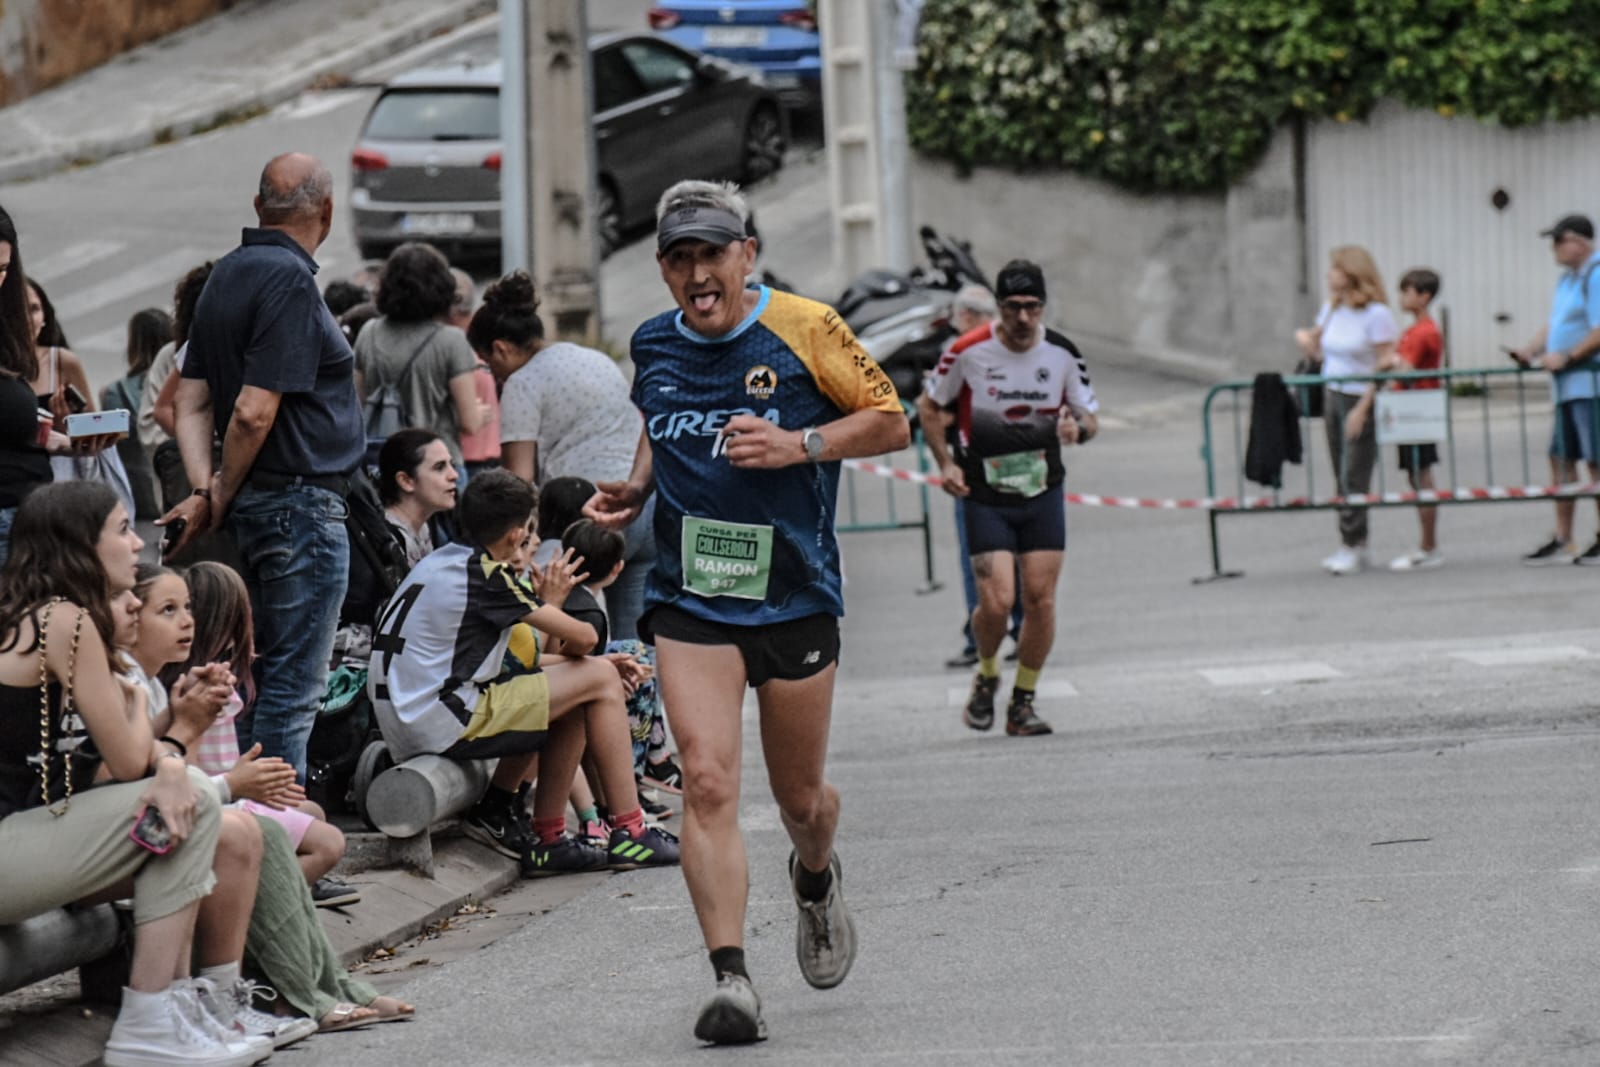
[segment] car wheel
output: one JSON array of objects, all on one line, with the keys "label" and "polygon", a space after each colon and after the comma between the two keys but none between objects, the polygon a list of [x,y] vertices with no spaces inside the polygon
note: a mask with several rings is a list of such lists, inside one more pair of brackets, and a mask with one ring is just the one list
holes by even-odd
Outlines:
[{"label": "car wheel", "polygon": [[621,245],[622,226],[621,205],[614,188],[609,181],[603,180],[598,183],[595,212],[597,237],[601,259],[605,258]]},{"label": "car wheel", "polygon": [[752,114],[745,128],[744,143],[743,181],[748,184],[770,177],[781,168],[786,147],[781,119],[777,111],[769,107],[761,107]]}]

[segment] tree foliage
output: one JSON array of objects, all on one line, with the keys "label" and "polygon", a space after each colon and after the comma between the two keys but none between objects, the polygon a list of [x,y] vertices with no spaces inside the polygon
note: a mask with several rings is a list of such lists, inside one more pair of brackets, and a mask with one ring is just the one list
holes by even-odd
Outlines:
[{"label": "tree foliage", "polygon": [[1064,166],[1138,190],[1218,190],[1248,170],[1265,151],[1275,127],[1294,114],[1346,121],[1363,118],[1381,98],[1509,126],[1590,116],[1600,110],[1600,0],[1067,0],[925,0],[917,71],[907,79],[907,121],[914,146],[962,165]]}]

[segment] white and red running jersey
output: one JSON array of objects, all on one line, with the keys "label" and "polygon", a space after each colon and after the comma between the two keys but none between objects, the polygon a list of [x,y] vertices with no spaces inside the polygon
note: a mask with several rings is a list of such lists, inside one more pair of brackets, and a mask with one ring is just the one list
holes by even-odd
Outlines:
[{"label": "white and red running jersey", "polygon": [[962,336],[944,353],[928,381],[927,394],[942,407],[955,409],[956,418],[955,458],[965,474],[974,499],[984,503],[1003,504],[1028,498],[1060,485],[1065,477],[1056,425],[1064,403],[1077,415],[1099,410],[1085,360],[1074,344],[1062,334],[1046,329],[1039,343],[1024,353],[1013,352],[996,337],[991,323]]}]

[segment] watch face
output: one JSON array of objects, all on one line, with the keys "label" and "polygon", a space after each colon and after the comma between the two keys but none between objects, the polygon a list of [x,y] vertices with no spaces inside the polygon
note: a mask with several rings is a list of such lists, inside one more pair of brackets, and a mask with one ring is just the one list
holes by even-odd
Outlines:
[{"label": "watch face", "polygon": [[808,430],[803,438],[804,447],[808,458],[815,460],[821,457],[825,445],[822,436],[816,430]]}]

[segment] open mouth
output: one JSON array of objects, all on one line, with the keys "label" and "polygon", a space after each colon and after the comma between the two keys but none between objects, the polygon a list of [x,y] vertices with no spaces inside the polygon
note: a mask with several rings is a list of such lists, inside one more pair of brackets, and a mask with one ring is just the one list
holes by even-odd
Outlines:
[{"label": "open mouth", "polygon": [[709,314],[715,307],[720,297],[715,291],[691,295],[691,306],[700,314]]}]

